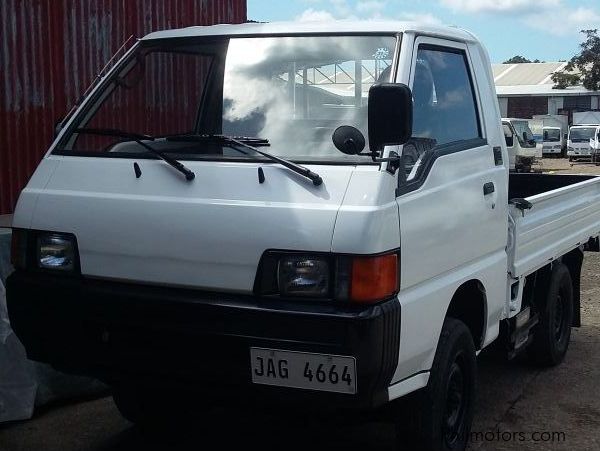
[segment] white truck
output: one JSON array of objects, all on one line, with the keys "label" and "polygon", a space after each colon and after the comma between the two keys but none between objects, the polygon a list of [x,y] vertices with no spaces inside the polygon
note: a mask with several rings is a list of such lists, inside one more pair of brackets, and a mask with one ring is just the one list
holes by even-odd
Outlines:
[{"label": "white truck", "polygon": [[575,125],[570,127],[567,143],[567,154],[570,161],[578,160],[582,158],[589,159],[592,155],[592,151],[591,140],[595,138],[596,131],[599,126],[596,124],[585,124],[581,125]]},{"label": "white truck", "polygon": [[[254,400],[286,417],[298,411],[326,412],[350,422],[358,411],[381,411],[399,429],[398,442],[427,450],[464,450],[469,440],[477,378],[476,355],[491,344],[500,342],[510,357],[527,350],[530,359],[541,365],[559,365],[568,349],[571,328],[580,325],[580,273],[584,250],[597,250],[600,231],[600,178],[509,173],[509,159],[488,55],[474,35],[460,29],[401,22],[346,22],[334,23],[282,23],[197,27],[152,33],[139,41],[93,90],[65,124],[18,200],[13,222],[13,274],[8,278],[7,295],[11,323],[32,358],[72,373],[95,375],[113,386],[116,405],[127,418],[141,425],[162,426],[191,413],[202,413],[213,402],[235,406]],[[395,401],[412,393],[411,428],[401,419],[408,404]]]},{"label": "white truck", "polygon": [[511,171],[522,172],[530,172],[534,164],[542,158],[542,146],[536,142],[532,130],[530,129],[528,120],[524,119],[506,118],[502,118],[502,125],[507,149],[509,156],[509,167]]},{"label": "white truck", "polygon": [[529,121],[530,127],[537,142],[541,142],[543,154],[554,155],[566,155],[568,128],[569,130],[568,117],[561,115],[536,115]]}]

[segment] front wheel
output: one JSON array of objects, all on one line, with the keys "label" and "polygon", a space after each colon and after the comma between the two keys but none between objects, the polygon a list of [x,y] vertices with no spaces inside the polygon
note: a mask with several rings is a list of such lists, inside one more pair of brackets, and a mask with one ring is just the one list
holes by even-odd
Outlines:
[{"label": "front wheel", "polygon": [[467,447],[474,411],[474,402],[477,381],[476,352],[470,331],[462,321],[448,317],[444,322],[427,387],[415,397],[412,431],[406,429],[406,424],[397,424],[398,444],[401,449],[415,449],[433,451],[462,451]]},{"label": "front wheel", "polygon": [[191,423],[191,413],[188,406],[183,400],[187,398],[171,394],[157,388],[143,387],[128,384],[126,385],[118,385],[113,387],[113,400],[117,408],[123,417],[133,423],[145,432],[156,435],[161,435],[182,430]]}]

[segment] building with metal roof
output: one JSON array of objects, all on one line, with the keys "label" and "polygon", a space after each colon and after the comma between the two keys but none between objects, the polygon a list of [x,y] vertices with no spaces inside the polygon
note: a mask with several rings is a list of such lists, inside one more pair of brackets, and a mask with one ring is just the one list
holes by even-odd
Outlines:
[{"label": "building with metal roof", "polygon": [[567,64],[566,62],[550,62],[546,63],[493,64],[492,69],[501,111],[503,117],[515,117],[530,118],[535,115],[560,114],[568,116],[571,123],[573,112],[599,110],[600,92],[589,91],[580,85],[569,87],[565,89],[554,89],[554,84],[551,78],[553,73],[564,69]]}]

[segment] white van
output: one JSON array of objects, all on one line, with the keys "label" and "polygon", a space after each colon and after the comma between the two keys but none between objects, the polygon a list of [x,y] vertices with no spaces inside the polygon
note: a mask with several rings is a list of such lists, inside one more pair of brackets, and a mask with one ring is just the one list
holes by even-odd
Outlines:
[{"label": "white van", "polygon": [[[315,24],[295,23],[224,25],[155,32],[140,40],[96,86],[66,123],[20,196],[13,221],[13,272],[6,286],[11,324],[32,358],[72,373],[93,375],[111,384],[118,409],[130,420],[154,429],[206,411],[211,404],[267,406],[286,418],[299,411],[325,412],[342,422],[375,411],[395,425],[400,442],[418,450],[464,450],[469,440],[477,381],[476,354],[496,341],[510,358],[526,350],[532,362],[546,366],[560,364],[567,351],[572,327],[580,325],[579,281],[584,250],[597,250],[600,231],[600,177],[509,173],[509,159],[488,54],[472,34],[459,29],[400,22],[341,22]],[[402,414],[407,404],[394,402],[414,392],[409,418]]]}]

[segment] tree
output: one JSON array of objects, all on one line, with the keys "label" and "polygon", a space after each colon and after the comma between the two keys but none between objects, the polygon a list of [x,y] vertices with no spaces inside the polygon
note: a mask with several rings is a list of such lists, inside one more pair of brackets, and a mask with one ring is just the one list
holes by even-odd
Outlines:
[{"label": "tree", "polygon": [[503,64],[512,64],[531,63],[540,63],[545,62],[538,59],[536,59],[532,61],[520,55],[517,55],[513,57],[504,62]]},{"label": "tree", "polygon": [[516,55],[504,62],[503,64],[514,64],[529,63],[533,62],[528,59],[520,55]]},{"label": "tree", "polygon": [[[555,84],[554,89],[564,89],[568,86],[572,86],[581,82],[585,88],[591,91],[596,91],[600,90],[600,37],[597,29],[590,29],[581,31],[585,36],[585,41],[580,44],[580,53],[574,56],[565,67],[562,71],[555,72],[551,77]],[[578,71],[580,75],[571,73],[575,70]]]},{"label": "tree", "polygon": [[[574,86],[581,83],[581,78],[579,74],[575,74],[562,71],[557,71],[552,74],[551,78],[554,83],[553,89],[565,89],[570,86]],[[566,68],[569,66],[565,66],[565,70]]]}]

